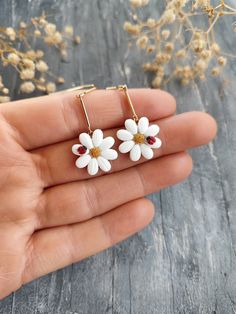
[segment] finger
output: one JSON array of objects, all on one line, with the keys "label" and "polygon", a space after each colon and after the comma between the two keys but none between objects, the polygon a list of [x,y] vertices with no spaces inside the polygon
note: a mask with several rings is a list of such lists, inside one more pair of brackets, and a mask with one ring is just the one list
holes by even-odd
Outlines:
[{"label": "finger", "polygon": [[[5,120],[13,127],[15,139],[27,150],[31,150],[35,148],[74,138],[81,132],[87,130],[86,122],[81,104],[76,96],[82,91],[70,92],[58,93],[51,95],[8,103],[1,106],[0,111],[5,118]],[[122,92],[116,91],[111,91],[97,90],[85,96],[86,105],[91,125],[93,129],[99,128],[104,129],[115,127],[121,125],[124,119],[130,115],[130,111],[127,100]],[[131,89],[130,94],[138,114],[145,115],[150,118],[155,119],[170,115],[175,112],[175,100],[171,95],[164,91],[147,89]]]},{"label": "finger", "polygon": [[192,167],[192,161],[190,156],[185,153],[178,153],[157,159],[116,173],[101,177],[94,178],[93,180],[81,181],[58,186],[48,189],[43,195],[42,206],[38,209],[37,213],[39,224],[38,229],[67,224],[69,224],[90,219],[95,216],[98,216],[129,201],[139,198],[170,185],[175,184],[183,180],[190,174]]},{"label": "finger", "polygon": [[[190,112],[163,119],[159,121],[153,121],[160,126],[160,132],[158,136],[162,140],[162,144],[161,148],[154,150],[154,158],[169,154],[187,150],[187,149],[208,143],[215,136],[216,130],[216,124],[212,117],[207,114],[199,112]],[[71,152],[72,145],[79,142],[76,139],[42,148],[34,151],[34,158],[44,183],[46,187],[69,182],[89,178],[89,176],[86,169],[77,169],[75,165],[76,158]],[[112,162],[112,172],[116,172],[134,165],[127,154],[119,154],[119,158]],[[105,134],[116,138],[116,130],[113,129],[106,132]],[[117,139],[114,147],[117,151],[120,143]],[[143,158],[134,164],[138,164],[147,161]],[[105,174],[100,172],[98,175]]]},{"label": "finger", "polygon": [[146,199],[139,199],[123,205],[112,211],[103,215],[82,223],[53,228],[39,231],[33,235],[29,248],[30,252],[30,256],[27,262],[23,276],[24,283],[70,264],[81,260],[89,256],[99,252],[125,239],[143,228],[152,220],[154,213],[154,208],[152,203]]}]

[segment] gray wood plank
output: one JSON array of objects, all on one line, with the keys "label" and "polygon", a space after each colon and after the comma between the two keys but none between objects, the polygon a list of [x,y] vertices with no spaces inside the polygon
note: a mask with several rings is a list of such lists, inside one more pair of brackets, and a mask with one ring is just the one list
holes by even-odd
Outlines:
[{"label": "gray wood plank", "polygon": [[[236,165],[235,161],[236,145],[236,129],[235,82],[223,90],[222,80],[209,80],[205,83],[196,83],[189,87],[179,88],[178,84],[172,83],[168,88],[177,99],[179,112],[198,110],[209,112],[217,119],[219,128],[217,139],[209,145],[191,152],[194,162],[194,171],[187,181],[150,196],[156,206],[156,215],[154,221],[146,229],[124,242],[102,253],[32,282],[0,302],[0,314],[17,313],[70,313],[132,313],[136,314],[151,313],[236,313],[236,307]],[[147,76],[140,69],[141,54],[137,51],[128,49],[127,38],[121,27],[129,15],[128,1],[110,0],[65,1],[61,0],[14,0],[8,1],[0,0],[0,24],[14,25],[21,20],[27,20],[32,16],[38,15],[44,10],[53,14],[58,24],[73,24],[81,36],[81,44],[78,49],[70,49],[69,64],[61,63],[48,53],[47,58],[50,66],[65,76],[67,85],[93,82],[102,87],[107,85],[125,82],[130,86],[148,86]],[[236,47],[234,35],[230,29],[232,25],[224,20],[220,26],[222,30],[221,44],[229,51]],[[153,12],[157,15],[163,4],[157,1],[152,1],[146,12]],[[236,64],[234,60],[227,69],[227,74],[233,81],[236,73]],[[14,97],[19,98],[17,91],[18,82],[15,76],[9,76],[9,80],[14,91]]]}]

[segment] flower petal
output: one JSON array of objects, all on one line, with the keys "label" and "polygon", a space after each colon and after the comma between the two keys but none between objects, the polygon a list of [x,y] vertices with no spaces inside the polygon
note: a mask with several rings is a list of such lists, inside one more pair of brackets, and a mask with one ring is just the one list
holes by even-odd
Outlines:
[{"label": "flower petal", "polygon": [[76,163],[76,167],[81,168],[82,168],[86,167],[89,163],[91,159],[91,157],[88,153],[88,155],[84,155],[80,157],[77,159],[75,165]]},{"label": "flower petal", "polygon": [[114,145],[115,141],[113,137],[109,136],[109,137],[104,138],[102,142],[99,147],[102,151],[110,148]]},{"label": "flower petal", "polygon": [[144,144],[141,144],[141,152],[143,157],[147,159],[152,159],[154,154],[153,155],[153,151],[148,145]]},{"label": "flower petal", "polygon": [[154,136],[158,134],[160,129],[159,126],[154,124],[154,125],[149,126],[147,130],[146,130],[144,134],[146,137],[149,136]]},{"label": "flower petal", "polygon": [[131,119],[127,119],[125,122],[125,127],[131,134],[135,134],[137,133],[138,129],[137,125],[135,121]]},{"label": "flower petal", "polygon": [[88,164],[88,169],[87,167],[89,175],[93,175],[97,174],[98,170],[98,162],[96,158],[91,158],[91,159]]},{"label": "flower petal", "polygon": [[116,151],[112,149],[105,149],[107,150],[103,150],[101,154],[101,156],[109,160],[113,160],[117,159],[118,156],[117,151]]},{"label": "flower petal", "polygon": [[141,149],[139,144],[135,144],[131,151],[130,152],[130,159],[133,161],[138,161],[140,159],[141,155]]},{"label": "flower petal", "polygon": [[94,147],[98,147],[102,142],[103,138],[103,134],[102,130],[98,129],[96,129],[95,131],[94,129],[92,136],[92,140]]},{"label": "flower petal", "polygon": [[141,134],[143,134],[147,131],[149,124],[149,119],[148,121],[147,117],[141,117],[138,122],[138,129]]},{"label": "flower petal", "polygon": [[111,167],[111,165],[109,161],[103,157],[101,156],[100,155],[97,159],[99,167],[105,172],[106,172],[110,171]]},{"label": "flower petal", "polygon": [[117,131],[117,136],[120,140],[125,141],[131,140],[133,139],[133,135],[128,131],[123,129]]},{"label": "flower petal", "polygon": [[130,151],[134,146],[135,145],[134,141],[130,140],[132,141],[126,141],[119,145],[119,151],[122,153],[126,153]]},{"label": "flower petal", "polygon": [[[81,155],[78,151],[78,148],[84,145],[79,144],[75,144],[72,146],[72,150],[73,154],[80,156],[81,156]],[[89,150],[87,148],[87,150],[83,155],[84,155],[88,154]]]},{"label": "flower petal", "polygon": [[90,149],[94,147],[92,141],[91,136],[86,133],[81,133],[79,137],[79,139],[82,145],[86,146],[89,150]]},{"label": "flower petal", "polygon": [[150,145],[148,145],[149,147],[154,148],[160,148],[162,144],[162,142],[159,138],[155,137],[156,141],[154,144]]}]

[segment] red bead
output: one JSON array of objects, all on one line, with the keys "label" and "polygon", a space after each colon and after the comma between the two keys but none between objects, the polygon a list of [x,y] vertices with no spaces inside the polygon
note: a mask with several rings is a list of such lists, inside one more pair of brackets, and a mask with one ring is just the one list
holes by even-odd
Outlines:
[{"label": "red bead", "polygon": [[152,145],[156,142],[156,138],[153,136],[148,136],[146,139],[148,143],[148,144]]},{"label": "red bead", "polygon": [[87,149],[85,146],[81,146],[77,148],[79,149],[77,150],[80,155],[81,153],[81,155],[86,153]]}]

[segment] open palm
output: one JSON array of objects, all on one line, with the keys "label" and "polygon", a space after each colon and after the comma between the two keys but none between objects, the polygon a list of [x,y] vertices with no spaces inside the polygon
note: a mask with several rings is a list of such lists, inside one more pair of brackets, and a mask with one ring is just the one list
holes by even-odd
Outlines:
[{"label": "open palm", "polygon": [[[216,124],[210,116],[203,113],[191,112],[174,116],[175,108],[175,99],[166,92],[146,89],[132,89],[130,94],[139,116],[147,116],[151,122],[157,122],[161,130],[159,134],[163,144],[161,148],[155,151],[154,159],[148,162],[143,159],[135,163],[129,160],[128,156],[119,154],[119,158],[112,162],[112,169],[109,174],[99,173],[94,177],[89,177],[86,169],[76,169],[75,164],[76,157],[71,152],[72,145],[78,142],[79,133],[86,131],[86,123],[81,106],[75,96],[76,92],[67,92],[0,105],[0,298],[3,298],[26,282],[89,256],[107,248],[140,230],[150,222],[154,214],[154,208],[151,202],[143,197],[148,194],[183,180],[190,174],[192,167],[191,158],[185,151],[189,148],[208,143],[216,134]],[[93,129],[98,128],[104,130],[105,136],[110,135],[115,138],[117,128],[123,126],[124,120],[130,117],[130,111],[125,98],[120,92],[100,90],[86,96],[88,104],[87,108]],[[120,142],[116,140],[115,146],[116,150]]]}]

